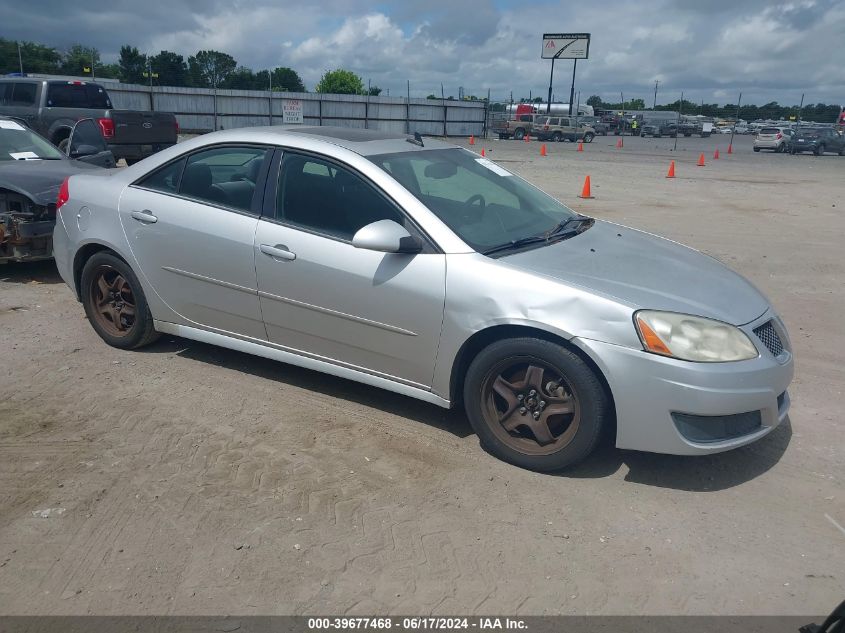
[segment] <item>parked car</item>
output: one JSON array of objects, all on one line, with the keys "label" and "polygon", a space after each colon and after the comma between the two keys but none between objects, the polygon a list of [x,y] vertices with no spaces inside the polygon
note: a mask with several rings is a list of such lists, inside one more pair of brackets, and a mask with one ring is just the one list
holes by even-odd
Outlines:
[{"label": "parked car", "polygon": [[842,131],[838,131],[832,128],[797,128],[787,144],[787,150],[792,154],[809,151],[819,156],[827,152],[837,153],[841,156],[845,156],[845,138]]},{"label": "parked car", "polygon": [[673,138],[678,137],[678,126],[675,122],[661,121],[651,121],[644,124],[641,129],[641,137],[651,136],[658,138],[665,136],[669,136]]},{"label": "parked car", "polygon": [[753,151],[758,152],[762,149],[768,149],[778,153],[785,151],[789,133],[786,128],[778,127],[762,127],[754,139],[753,146]]},{"label": "parked car", "polygon": [[0,264],[52,258],[52,238],[55,221],[55,206],[58,190],[64,180],[72,174],[95,171],[106,172],[99,167],[114,167],[116,161],[108,150],[97,125],[90,119],[77,122],[72,131],[68,147],[71,157],[67,156],[54,146],[30,129],[22,121],[0,116]]},{"label": "parked car", "polygon": [[573,141],[582,140],[587,143],[591,143],[596,134],[595,129],[587,125],[580,121],[577,122],[569,117],[538,117],[535,120],[532,130],[535,137],[540,140],[550,140],[558,142],[564,140]]},{"label": "parked car", "polygon": [[27,125],[64,151],[74,124],[78,119],[93,118],[100,127],[109,149],[117,160],[124,159],[129,165],[177,143],[178,124],[173,113],[114,109],[108,93],[102,85],[84,81],[53,80],[23,77],[0,78],[0,114],[23,119]]},{"label": "parked car", "polygon": [[497,119],[492,122],[492,132],[498,135],[499,139],[508,139],[512,137],[517,140],[523,140],[525,136],[533,134],[533,125],[535,118],[542,115],[526,114],[521,114],[515,119]]},{"label": "parked car", "polygon": [[685,137],[690,137],[693,135],[698,135],[703,138],[709,137],[713,131],[713,126],[712,122],[694,119],[690,120],[682,120],[677,131]]},{"label": "parked car", "polygon": [[103,179],[77,174],[64,183],[58,196],[55,253],[59,273],[81,302],[92,327],[106,343],[125,350],[144,346],[166,333],[263,356],[383,388],[448,408],[462,404],[485,449],[502,459],[536,471],[558,470],[588,456],[605,429],[615,428],[617,447],[686,455],[715,453],[748,444],[770,433],[787,415],[793,363],[787,328],[766,298],[750,283],[714,259],[669,240],[576,213],[494,162],[445,142],[376,131],[326,127],[260,128],[219,131],[187,141]]},{"label": "parked car", "polygon": [[592,127],[596,135],[607,136],[610,128],[608,124],[599,117],[579,117],[578,119],[579,123]]}]

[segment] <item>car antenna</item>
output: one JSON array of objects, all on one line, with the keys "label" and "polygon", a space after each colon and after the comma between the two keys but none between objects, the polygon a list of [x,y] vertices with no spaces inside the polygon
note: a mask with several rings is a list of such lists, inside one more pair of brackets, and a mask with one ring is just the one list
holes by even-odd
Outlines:
[{"label": "car antenna", "polygon": [[407,142],[418,145],[421,147],[424,147],[424,145],[422,137],[419,132],[415,132],[414,134],[414,138],[413,139],[409,138],[406,139]]}]

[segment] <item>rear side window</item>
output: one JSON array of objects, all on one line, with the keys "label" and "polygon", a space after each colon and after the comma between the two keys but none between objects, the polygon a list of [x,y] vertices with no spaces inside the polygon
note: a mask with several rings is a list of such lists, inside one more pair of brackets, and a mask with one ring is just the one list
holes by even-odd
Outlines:
[{"label": "rear side window", "polygon": [[767,127],[768,128],[764,128],[759,132],[762,134],[776,134],[780,132],[781,130],[777,128]]},{"label": "rear side window", "polygon": [[102,109],[111,109],[112,105],[105,90],[101,87],[93,84],[73,83],[51,83],[48,88],[47,107],[60,107]]},{"label": "rear side window", "polygon": [[14,83],[10,86],[12,87],[12,92],[7,103],[8,105],[25,106],[30,106],[35,104],[36,90],[36,84],[32,83]]},{"label": "rear side window", "polygon": [[181,195],[247,212],[250,212],[258,178],[265,156],[269,156],[271,149],[253,147],[219,147],[192,154],[188,159],[180,183],[179,191]]},{"label": "rear side window", "polygon": [[175,194],[178,192],[181,177],[186,161],[185,157],[161,168],[137,183],[141,187],[165,193]]},{"label": "rear side window", "polygon": [[560,125],[560,119],[558,118],[553,118],[549,120],[549,125],[553,125],[556,126]]}]

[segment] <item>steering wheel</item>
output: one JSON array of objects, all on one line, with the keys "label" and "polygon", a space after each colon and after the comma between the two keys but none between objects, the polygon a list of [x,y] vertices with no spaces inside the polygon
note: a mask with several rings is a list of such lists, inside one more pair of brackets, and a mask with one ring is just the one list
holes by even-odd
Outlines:
[{"label": "steering wheel", "polygon": [[479,207],[482,211],[486,206],[486,200],[482,194],[474,194],[464,202],[464,206],[469,206],[473,205],[476,201],[480,202]]}]

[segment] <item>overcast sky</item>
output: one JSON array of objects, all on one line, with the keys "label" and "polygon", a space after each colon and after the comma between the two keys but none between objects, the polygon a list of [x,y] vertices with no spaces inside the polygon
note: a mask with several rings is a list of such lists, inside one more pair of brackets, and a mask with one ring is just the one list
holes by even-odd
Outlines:
[{"label": "overcast sky", "polygon": [[[410,79],[412,96],[439,93],[441,81],[448,97],[463,86],[467,94],[486,95],[489,88],[494,100],[547,93],[550,61],[540,59],[542,32],[591,32],[590,60],[579,62],[576,86],[583,100],[595,93],[607,100],[641,97],[651,105],[655,79],[660,81],[658,102],[675,101],[682,90],[693,101],[733,103],[741,90],[744,103],[797,104],[803,92],[807,103],[845,103],[845,3],[841,0],[692,0],[569,2],[490,0],[409,0],[390,3],[364,0],[226,0],[86,0],[78,4],[60,0],[12,1],[0,3],[0,37],[39,41],[61,48],[75,42],[98,47],[105,62],[116,61],[119,47],[127,42],[148,53],[165,49],[188,55],[206,47],[228,52],[242,64],[257,69],[280,65],[295,68],[311,90],[325,69],[348,68],[394,95],[405,95],[405,82]],[[559,100],[568,100],[572,61],[556,62],[555,93]]]}]

